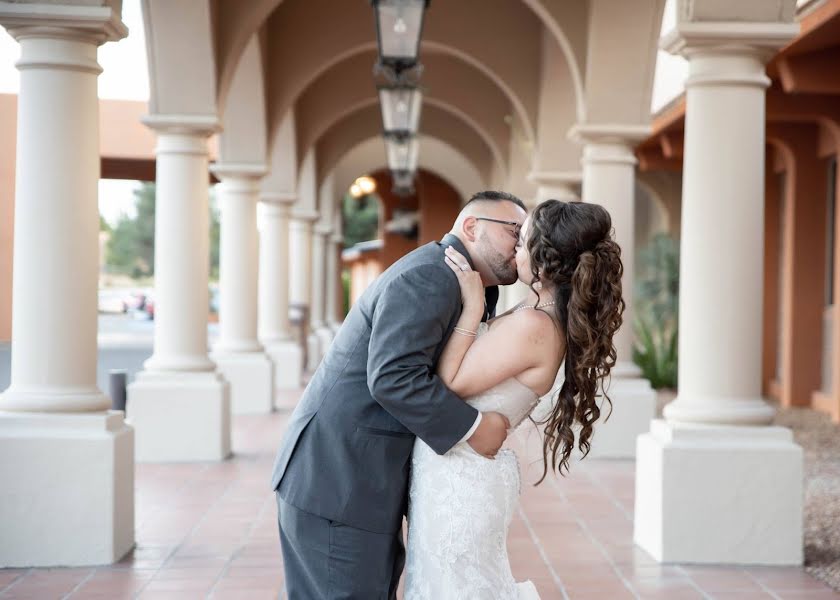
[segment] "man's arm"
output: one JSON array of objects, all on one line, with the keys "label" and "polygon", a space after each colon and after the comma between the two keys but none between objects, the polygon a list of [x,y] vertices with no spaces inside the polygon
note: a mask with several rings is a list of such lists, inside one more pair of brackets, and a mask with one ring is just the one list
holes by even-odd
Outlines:
[{"label": "man's arm", "polygon": [[431,264],[417,266],[401,274],[391,281],[377,300],[372,319],[367,372],[368,386],[373,398],[388,412],[439,454],[443,454],[463,438],[477,421],[478,412],[449,390],[436,375],[433,362],[437,348],[443,341],[450,320],[459,308],[460,294],[457,280],[441,260],[440,266]]}]

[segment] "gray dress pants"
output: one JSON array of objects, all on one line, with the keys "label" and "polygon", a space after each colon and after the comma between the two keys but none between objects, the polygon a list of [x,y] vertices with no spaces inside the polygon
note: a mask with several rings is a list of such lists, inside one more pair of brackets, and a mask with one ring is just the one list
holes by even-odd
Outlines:
[{"label": "gray dress pants", "polygon": [[401,530],[394,534],[380,534],[354,528],[301,510],[283,501],[277,491],[278,519],[288,600],[395,600],[399,579],[405,563],[405,553]]}]

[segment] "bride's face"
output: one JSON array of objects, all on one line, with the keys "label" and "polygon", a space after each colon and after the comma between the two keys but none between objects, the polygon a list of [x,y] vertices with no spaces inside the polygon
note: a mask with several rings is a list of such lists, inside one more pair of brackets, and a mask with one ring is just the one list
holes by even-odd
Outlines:
[{"label": "bride's face", "polygon": [[533,279],[533,275],[531,271],[531,265],[530,256],[525,242],[528,238],[530,221],[530,215],[524,222],[520,231],[519,240],[516,247],[516,260],[518,279],[526,284],[530,284]]}]

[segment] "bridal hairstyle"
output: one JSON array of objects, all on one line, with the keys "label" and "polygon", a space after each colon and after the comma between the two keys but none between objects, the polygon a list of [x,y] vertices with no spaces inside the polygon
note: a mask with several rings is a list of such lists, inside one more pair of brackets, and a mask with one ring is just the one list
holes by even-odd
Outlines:
[{"label": "bridal hairstyle", "polygon": [[542,275],[544,281],[552,283],[555,289],[555,311],[565,337],[565,379],[551,413],[539,424],[545,424],[543,446],[544,472],[537,485],[547,476],[550,455],[552,470],[568,471],[570,455],[575,443],[575,435],[572,428],[576,421],[580,426],[578,445],[585,457],[589,451],[593,425],[600,416],[601,410],[596,401],[599,386],[611,410],[612,406],[603,385],[616,361],[616,350],[613,344],[613,336],[621,325],[625,303],[622,297],[621,281],[623,270],[620,247],[612,238],[611,218],[607,210],[597,204],[549,200],[536,207],[531,216],[526,247],[529,254],[533,279],[530,285],[532,291]]}]

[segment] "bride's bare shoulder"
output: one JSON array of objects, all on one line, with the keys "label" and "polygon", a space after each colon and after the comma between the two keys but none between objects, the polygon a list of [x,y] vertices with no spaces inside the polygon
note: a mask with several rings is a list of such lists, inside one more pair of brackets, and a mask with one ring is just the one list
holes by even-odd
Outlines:
[{"label": "bride's bare shoulder", "polygon": [[529,308],[523,308],[511,312],[498,319],[493,327],[509,335],[510,339],[517,339],[524,343],[541,345],[552,342],[558,338],[558,329],[554,319],[546,312],[542,310]]}]

